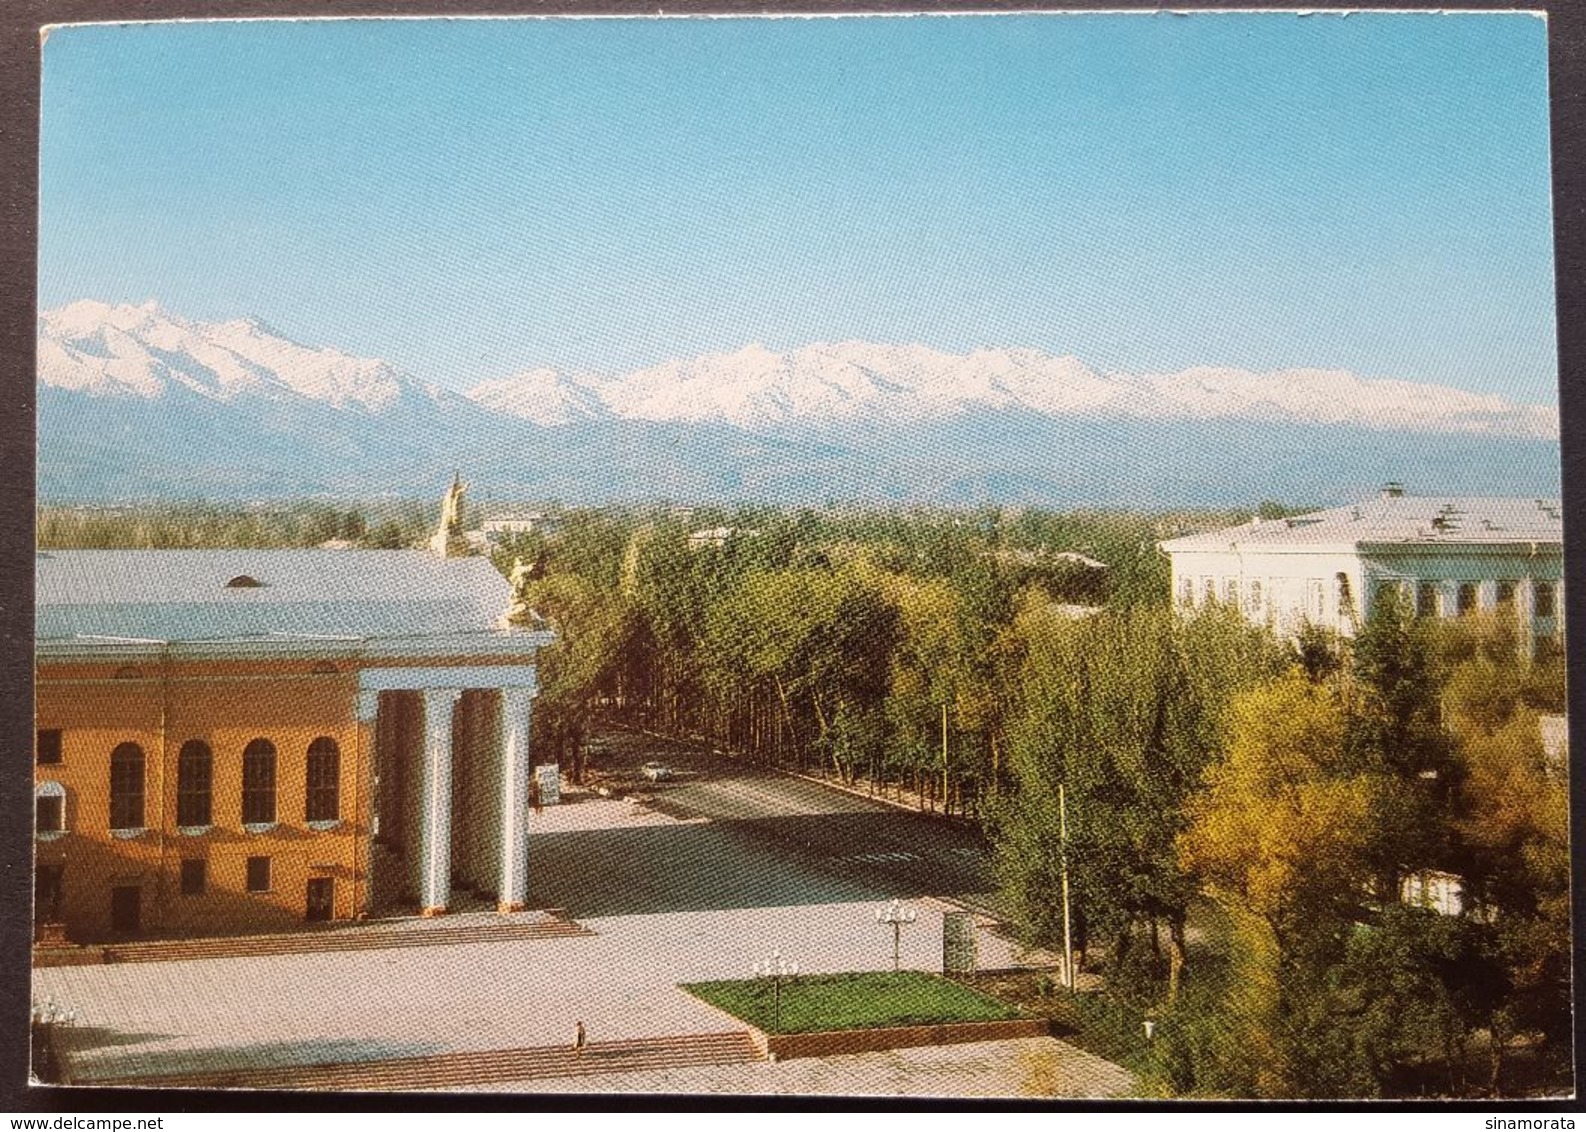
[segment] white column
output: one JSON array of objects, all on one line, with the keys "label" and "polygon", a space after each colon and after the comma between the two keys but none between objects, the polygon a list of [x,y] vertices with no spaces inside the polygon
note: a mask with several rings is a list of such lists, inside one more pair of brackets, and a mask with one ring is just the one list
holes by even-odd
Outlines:
[{"label": "white column", "polygon": [[461,691],[454,688],[427,688],[423,690],[424,744],[421,790],[421,817],[419,845],[421,886],[420,899],[422,916],[436,916],[445,912],[449,901],[451,862],[452,729],[454,710]]},{"label": "white column", "polygon": [[533,692],[531,688],[509,687],[501,690],[501,774],[502,808],[501,865],[498,904],[499,911],[504,913],[524,910],[527,905],[528,810],[531,796],[532,755],[530,745]]}]

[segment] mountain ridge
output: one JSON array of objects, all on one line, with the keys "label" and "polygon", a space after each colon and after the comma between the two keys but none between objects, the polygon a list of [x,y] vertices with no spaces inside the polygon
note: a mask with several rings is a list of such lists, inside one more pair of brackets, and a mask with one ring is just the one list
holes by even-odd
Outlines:
[{"label": "mountain ridge", "polygon": [[751,430],[788,426],[839,427],[856,422],[941,420],[970,411],[1020,409],[1050,416],[1272,421],[1411,431],[1461,432],[1557,438],[1557,410],[1429,383],[1359,376],[1341,368],[1297,367],[1262,372],[1200,365],[1166,373],[1099,373],[1074,355],[1053,355],[1027,347],[988,348],[957,355],[916,344],[816,343],[779,353],[757,344],[610,375],[573,372],[541,367],[482,380],[462,394],[420,380],[381,360],[295,343],[256,318],[205,324],[184,319],[150,303],[117,306],[85,300],[40,315],[40,382],[92,393],[159,396],[172,382],[220,399],[286,391],[334,405],[378,412],[400,398],[468,399],[488,410],[541,424],[559,424],[606,415],[632,420],[723,423]]},{"label": "mountain ridge", "polygon": [[[1007,496],[1022,502],[1148,504],[1280,495],[1326,500],[1388,479],[1437,480],[1440,490],[1551,492],[1559,477],[1557,410],[1437,386],[1359,377],[1343,370],[1295,369],[1264,374],[1207,366],[1158,375],[1100,374],[1075,357],[1019,347],[950,354],[917,344],[819,343],[780,353],[759,344],[607,376],[542,368],[480,381],[464,394],[422,380],[385,361],[293,342],[258,319],[194,322],[149,303],[117,306],[85,299],[39,316],[39,488],[46,497],[427,491],[436,469],[464,465],[520,493],[606,500],[637,497],[924,500]],[[1293,482],[1287,490],[1270,483],[1276,473]]]}]

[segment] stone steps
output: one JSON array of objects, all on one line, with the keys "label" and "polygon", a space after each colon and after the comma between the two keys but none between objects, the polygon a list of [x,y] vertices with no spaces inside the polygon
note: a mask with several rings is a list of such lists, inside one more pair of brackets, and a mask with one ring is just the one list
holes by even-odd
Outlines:
[{"label": "stone steps", "polygon": [[439,926],[428,924],[405,927],[366,927],[248,936],[153,940],[106,945],[103,949],[105,963],[161,962],[341,951],[354,951],[582,936],[594,934],[574,920],[547,919],[527,922],[475,923]]},{"label": "stone steps", "polygon": [[83,1084],[160,1088],[300,1090],[321,1091],[395,1091],[425,1089],[461,1089],[484,1084],[753,1062],[764,1058],[746,1031],[722,1032],[592,1043],[579,1053],[567,1046],[543,1046],[328,1064],[262,1067],[77,1082]]}]

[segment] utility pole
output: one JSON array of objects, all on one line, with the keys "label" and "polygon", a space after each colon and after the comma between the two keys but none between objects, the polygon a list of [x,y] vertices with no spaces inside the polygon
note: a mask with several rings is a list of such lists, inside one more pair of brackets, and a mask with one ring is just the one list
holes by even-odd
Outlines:
[{"label": "utility pole", "polygon": [[1066,800],[1064,784],[1059,783],[1060,837],[1062,868],[1062,888],[1064,944],[1063,972],[1064,984],[1069,990],[1073,990],[1075,986],[1070,924],[1069,872],[1068,861],[1068,844],[1066,828]]},{"label": "utility pole", "polygon": [[949,787],[948,755],[948,711],[947,704],[944,700],[942,707],[942,760],[943,814],[947,815],[949,807],[948,791]]}]

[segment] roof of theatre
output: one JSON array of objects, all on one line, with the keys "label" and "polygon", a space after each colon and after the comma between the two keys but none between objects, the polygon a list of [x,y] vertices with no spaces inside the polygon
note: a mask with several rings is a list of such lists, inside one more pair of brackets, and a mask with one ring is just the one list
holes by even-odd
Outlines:
[{"label": "roof of theatre", "polygon": [[499,627],[511,599],[511,586],[486,558],[474,557],[445,559],[420,550],[331,551],[321,550],[85,550],[39,552],[36,559],[36,637],[41,647],[51,641],[123,641],[130,644],[276,640],[361,642],[421,638],[523,639],[529,633]]},{"label": "roof of theatre", "polygon": [[1365,546],[1493,547],[1546,545],[1555,548],[1562,546],[1562,512],[1558,499],[1386,495],[1363,503],[1276,520],[1254,519],[1245,524],[1165,541],[1161,545],[1165,552],[1226,551],[1230,549],[1286,551],[1356,549]]}]

